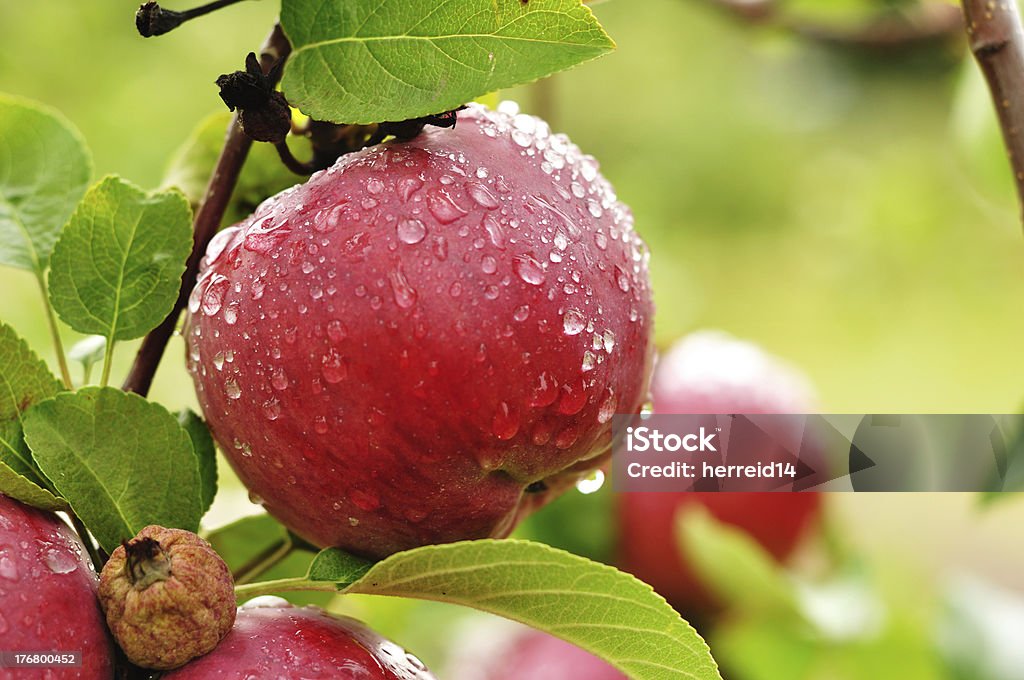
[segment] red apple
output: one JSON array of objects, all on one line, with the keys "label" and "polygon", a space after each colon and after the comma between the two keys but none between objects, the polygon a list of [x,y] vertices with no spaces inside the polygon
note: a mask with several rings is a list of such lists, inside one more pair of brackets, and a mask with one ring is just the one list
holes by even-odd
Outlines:
[{"label": "red apple", "polygon": [[251,601],[239,608],[233,628],[212,652],[162,676],[166,680],[247,680],[257,678],[328,678],[370,680],[433,680],[433,676],[418,659],[394,643],[383,638],[354,619],[328,614],[315,607],[293,607],[280,598],[264,597]]},{"label": "red apple", "polygon": [[[678,512],[689,505],[701,505],[722,522],[744,530],[780,561],[790,555],[820,513],[821,497],[811,492],[681,492],[677,493],[624,493],[618,497],[619,551],[621,566],[652,586],[676,608],[689,616],[714,608],[714,599],[680,554],[673,525]],[[718,332],[705,331],[694,333],[677,343],[660,361],[652,385],[654,413],[703,414],[730,413],[761,414],[801,414],[813,411],[815,401],[810,383],[800,372],[752,344]]]},{"label": "red apple", "polygon": [[32,508],[0,494],[0,652],[55,653],[81,652],[81,666],[12,669],[0,669],[0,678],[47,677],[57,680],[74,678],[108,680],[113,676],[114,653],[96,596],[97,578],[81,543],[71,529],[53,514]]},{"label": "red apple", "polygon": [[554,636],[523,626],[517,626],[515,632],[494,643],[479,648],[481,652],[478,658],[471,654],[456,654],[456,664],[451,673],[452,680],[574,680],[578,679],[595,680],[627,680],[627,676],[606,662],[581,648]]},{"label": "red apple", "polygon": [[535,117],[473,105],[459,113],[456,129],[430,129],[410,142],[385,144],[343,157],[334,167],[265,202],[249,220],[220,234],[207,250],[203,274],[191,297],[187,334],[190,367],[201,404],[215,436],[241,479],[270,513],[308,541],[375,557],[426,544],[507,535],[520,516],[564,490],[604,462],[610,450],[612,413],[637,413],[646,396],[652,353],[651,304],[645,247],[633,230],[631,215],[598,171],[596,162]]}]

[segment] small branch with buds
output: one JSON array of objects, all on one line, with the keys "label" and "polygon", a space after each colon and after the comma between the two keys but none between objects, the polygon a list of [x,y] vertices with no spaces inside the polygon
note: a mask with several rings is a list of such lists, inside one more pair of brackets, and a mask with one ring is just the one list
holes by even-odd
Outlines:
[{"label": "small branch with buds", "polygon": [[175,29],[185,22],[242,1],[243,0],[218,0],[191,10],[177,11],[163,9],[156,1],[149,1],[140,6],[136,13],[136,26],[140,35],[147,38],[162,35]]},{"label": "small branch with buds", "polygon": [[962,0],[963,9],[970,48],[986,80],[994,102],[1014,176],[1019,199],[1024,212],[1024,101],[1024,31],[1016,3],[1011,0]]}]

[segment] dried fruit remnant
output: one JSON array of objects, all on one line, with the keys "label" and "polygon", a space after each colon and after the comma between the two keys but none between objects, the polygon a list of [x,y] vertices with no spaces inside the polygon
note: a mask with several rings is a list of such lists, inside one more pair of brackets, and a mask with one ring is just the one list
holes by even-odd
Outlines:
[{"label": "dried fruit remnant", "polygon": [[141,667],[164,670],[178,667],[212,650],[230,630],[235,618],[233,583],[228,567],[207,542],[191,532],[150,525],[114,552],[101,574],[99,596],[110,630],[128,658]]}]

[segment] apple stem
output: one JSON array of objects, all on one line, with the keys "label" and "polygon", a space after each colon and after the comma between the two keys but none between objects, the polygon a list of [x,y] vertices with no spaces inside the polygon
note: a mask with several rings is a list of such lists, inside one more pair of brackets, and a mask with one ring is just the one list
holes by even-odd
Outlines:
[{"label": "apple stem", "polygon": [[1009,0],[962,0],[962,4],[970,48],[985,78],[994,101],[1005,145],[1012,167],[1019,200],[1024,210],[1024,138],[1021,133],[1024,129],[1024,32],[1017,4]]},{"label": "apple stem", "polygon": [[[229,125],[226,141],[213,172],[204,197],[194,217],[194,245],[186,266],[178,298],[173,309],[160,325],[147,335],[139,348],[128,376],[122,387],[126,391],[146,396],[167,344],[177,328],[178,320],[197,278],[200,261],[210,241],[219,229],[240,174],[253,142],[239,126],[239,115],[236,111]],[[277,23],[261,48],[260,65],[267,74],[273,66],[286,59],[292,47]],[[280,68],[273,70],[280,75]]]},{"label": "apple stem", "polygon": [[237,570],[234,575],[234,581],[236,585],[248,584],[279,563],[292,553],[295,547],[291,540],[285,538],[276,542]]},{"label": "apple stem", "polygon": [[800,38],[823,44],[867,51],[882,52],[906,51],[937,46],[950,41],[961,32],[963,23],[959,11],[955,6],[930,3],[922,3],[897,11],[885,9],[869,20],[851,27],[842,27],[786,12],[778,0],[705,0],[710,4],[750,23],[767,25],[784,30]]},{"label": "apple stem", "polygon": [[274,145],[282,162],[289,170],[296,174],[306,176],[311,175],[316,170],[312,163],[305,163],[297,159],[293,154],[286,141],[282,141]]}]

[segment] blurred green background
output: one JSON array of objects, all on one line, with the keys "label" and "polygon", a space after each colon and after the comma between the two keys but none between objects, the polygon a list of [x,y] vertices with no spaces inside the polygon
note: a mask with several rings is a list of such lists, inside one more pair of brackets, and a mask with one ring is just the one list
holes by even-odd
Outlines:
[{"label": "blurred green background", "polygon": [[[635,213],[637,228],[651,246],[659,344],[665,346],[691,330],[713,326],[754,341],[803,368],[817,384],[824,412],[1017,412],[1024,400],[1024,368],[1018,358],[1024,339],[1024,236],[986,91],[971,61],[953,45],[908,59],[847,54],[734,20],[699,0],[636,0],[602,3],[594,9],[620,47],[613,55],[554,77],[545,88],[528,87],[505,93],[529,111],[544,110],[553,125],[599,159],[604,172]],[[133,1],[0,0],[0,89],[57,107],[81,129],[93,151],[97,177],[114,171],[145,187],[159,186],[169,158],[204,116],[222,109],[213,80],[241,66],[245,52],[257,48],[275,16],[276,2],[259,0],[232,7],[159,39],[143,40],[132,29]],[[837,495],[829,498],[832,532],[859,559],[929,592],[936,602],[965,576],[1024,594],[1024,504],[1010,500],[983,510],[972,495]],[[449,607],[348,598],[346,605],[439,665],[462,611]],[[0,269],[0,316],[53,360],[35,281],[25,272]],[[173,408],[195,404],[177,337],[157,377],[153,396]],[[228,484],[206,522],[214,526],[251,509],[242,490]],[[545,510],[528,530],[545,533],[545,524],[560,525],[583,501],[579,495]],[[862,1],[802,3],[808,10],[856,17]],[[591,522],[576,539],[587,550],[609,527]],[[118,348],[114,375],[123,375],[134,351],[130,342]],[[720,656],[749,650],[723,645]],[[832,677],[903,677],[838,673]],[[1022,678],[1015,674],[961,677]]]}]

